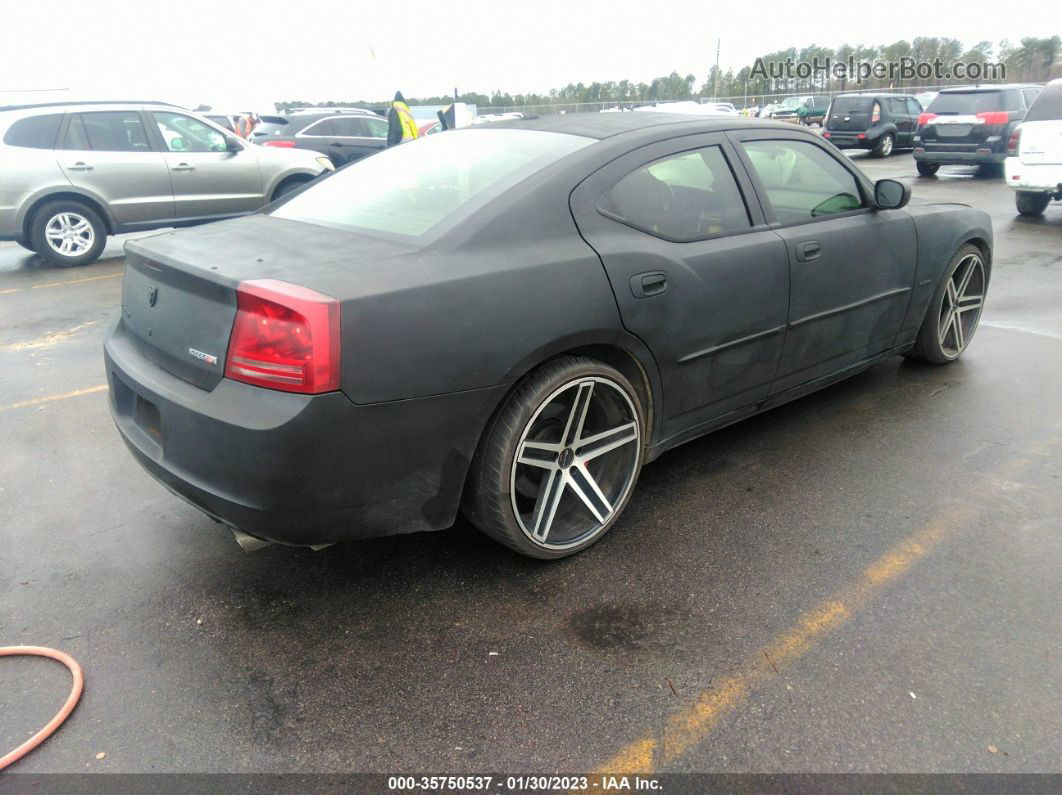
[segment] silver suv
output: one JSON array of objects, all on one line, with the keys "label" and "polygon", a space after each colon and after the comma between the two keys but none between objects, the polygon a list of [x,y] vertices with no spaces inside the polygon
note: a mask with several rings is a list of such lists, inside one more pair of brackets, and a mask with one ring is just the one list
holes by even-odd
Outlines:
[{"label": "silver suv", "polygon": [[313,152],[293,149],[271,149],[251,145],[204,118],[180,108],[162,103],[87,102],[0,106],[0,240],[13,240],[58,265],[84,265],[98,258],[108,235],[156,228],[188,225],[249,213],[334,168],[328,158]]}]

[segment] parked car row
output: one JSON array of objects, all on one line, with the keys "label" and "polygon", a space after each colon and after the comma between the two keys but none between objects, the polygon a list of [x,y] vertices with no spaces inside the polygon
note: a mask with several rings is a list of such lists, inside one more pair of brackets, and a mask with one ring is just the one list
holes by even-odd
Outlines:
[{"label": "parked car row", "polygon": [[12,240],[58,266],[81,265],[94,261],[102,252],[108,235],[166,227],[185,226],[249,213],[335,168],[331,160],[312,151],[290,151],[253,146],[203,117],[165,103],[83,102],[0,106],[0,240]]}]

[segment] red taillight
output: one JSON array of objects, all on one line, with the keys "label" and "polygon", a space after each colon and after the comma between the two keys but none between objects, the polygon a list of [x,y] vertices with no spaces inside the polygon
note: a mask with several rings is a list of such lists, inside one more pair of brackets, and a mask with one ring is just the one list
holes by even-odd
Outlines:
[{"label": "red taillight", "polygon": [[1008,141],[1007,148],[1009,156],[1015,156],[1019,155],[1020,145],[1021,129],[1019,125],[1011,134]]},{"label": "red taillight", "polygon": [[312,290],[277,280],[255,280],[240,283],[237,289],[237,311],[230,338],[225,370],[225,377],[251,384],[285,391],[311,394],[338,390],[340,381],[340,306],[335,299]]},{"label": "red taillight", "polygon": [[874,103],[871,118],[871,123],[874,124],[880,122],[880,106],[878,103]]},{"label": "red taillight", "polygon": [[1005,111],[998,112],[985,112],[977,113],[976,117],[982,120],[984,124],[1003,125],[1009,123],[1009,113]]},{"label": "red taillight", "polygon": [[829,132],[823,132],[822,134],[824,138],[828,139],[831,137],[831,133]]},{"label": "red taillight", "polygon": [[917,124],[920,127],[929,123],[934,120],[937,116],[937,114],[925,112],[919,115]]},{"label": "red taillight", "polygon": [[276,140],[269,140],[261,143],[262,146],[286,148],[295,148],[296,144],[294,141]]}]

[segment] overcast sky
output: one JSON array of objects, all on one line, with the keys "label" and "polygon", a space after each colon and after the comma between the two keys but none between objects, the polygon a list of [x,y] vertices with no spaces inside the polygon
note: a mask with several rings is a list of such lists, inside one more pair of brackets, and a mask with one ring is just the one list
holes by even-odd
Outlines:
[{"label": "overcast sky", "polygon": [[[851,13],[838,13],[819,0],[754,0],[747,2],[528,0],[517,2],[386,0],[290,0],[250,4],[232,0],[21,0],[0,0],[0,91],[55,88],[108,98],[158,99],[193,106],[202,102],[219,108],[265,110],[274,100],[382,99],[400,89],[409,97],[467,91],[543,92],[567,83],[627,79],[646,82],[671,70],[697,75],[699,87],[715,59],[716,39],[722,39],[721,66],[739,69],[761,53],[791,46],[888,43],[921,35],[956,37],[965,44],[1062,33],[1062,4],[1056,0],[1011,0],[1004,6],[984,1],[858,4]],[[0,93],[0,105],[12,97]]]}]

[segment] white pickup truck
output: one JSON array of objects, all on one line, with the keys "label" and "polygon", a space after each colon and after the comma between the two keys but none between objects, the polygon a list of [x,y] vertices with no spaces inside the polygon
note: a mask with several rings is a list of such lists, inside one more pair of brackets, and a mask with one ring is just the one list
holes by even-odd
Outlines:
[{"label": "white pickup truck", "polygon": [[1062,200],[1062,79],[1056,79],[1048,84],[1035,100],[1024,120],[1010,137],[1005,168],[1007,184],[1016,191],[1016,204],[1018,212],[1025,216],[1038,216],[1043,214],[1052,199]]}]

